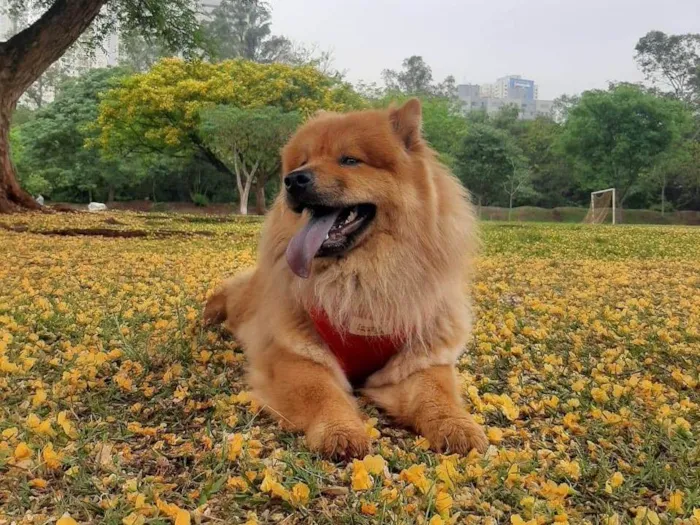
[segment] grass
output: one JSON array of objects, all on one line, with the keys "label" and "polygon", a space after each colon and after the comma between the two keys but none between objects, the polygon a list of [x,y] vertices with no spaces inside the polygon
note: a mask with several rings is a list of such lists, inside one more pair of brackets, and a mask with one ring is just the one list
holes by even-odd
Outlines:
[{"label": "grass", "polygon": [[[307,451],[302,437],[281,430],[250,402],[242,376],[245,357],[228,336],[199,327],[201,304],[220,279],[254,263],[260,220],[206,220],[182,215],[124,213],[111,215],[24,215],[0,219],[0,464],[0,523],[104,523],[108,524],[261,523],[361,524],[366,523],[669,523],[700,524],[700,228],[657,226],[586,227],[579,225],[485,223],[483,229],[484,246],[474,287],[477,320],[472,340],[459,365],[466,405],[487,428],[492,445],[485,456],[440,456],[426,450],[425,441],[391,425],[373,406],[362,403],[374,449],[373,456],[351,464],[325,462]],[[84,234],[102,229],[144,233],[143,237],[125,238]],[[78,230],[83,235],[63,236],[55,233]]]}]

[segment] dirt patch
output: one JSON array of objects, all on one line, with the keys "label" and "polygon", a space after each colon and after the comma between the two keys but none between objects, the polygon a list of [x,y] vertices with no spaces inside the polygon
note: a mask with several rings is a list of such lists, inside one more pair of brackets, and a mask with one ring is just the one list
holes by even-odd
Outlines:
[{"label": "dirt patch", "polygon": [[29,226],[26,224],[24,224],[8,225],[0,223],[0,228],[6,230],[14,232],[21,233],[25,232],[29,230]]},{"label": "dirt patch", "polygon": [[111,217],[106,219],[105,219],[104,223],[106,224],[113,225],[124,225],[126,224],[122,222],[117,220],[117,219]]},{"label": "dirt patch", "polygon": [[133,230],[118,230],[103,228],[79,229],[76,228],[72,229],[48,230],[30,232],[43,235],[74,236],[99,236],[113,238],[132,238],[147,237],[149,233],[145,231]]}]

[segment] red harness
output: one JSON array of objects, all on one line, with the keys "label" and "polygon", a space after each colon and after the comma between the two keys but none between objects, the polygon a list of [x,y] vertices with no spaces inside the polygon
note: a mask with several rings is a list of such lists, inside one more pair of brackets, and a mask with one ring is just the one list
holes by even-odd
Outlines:
[{"label": "red harness", "polygon": [[318,333],[338,360],[348,379],[353,384],[360,384],[373,373],[384,367],[391,357],[397,353],[403,343],[403,339],[390,335],[361,335],[372,331],[368,327],[357,321],[351,329],[340,331],[333,326],[324,311],[314,310],[310,312],[310,316]]}]

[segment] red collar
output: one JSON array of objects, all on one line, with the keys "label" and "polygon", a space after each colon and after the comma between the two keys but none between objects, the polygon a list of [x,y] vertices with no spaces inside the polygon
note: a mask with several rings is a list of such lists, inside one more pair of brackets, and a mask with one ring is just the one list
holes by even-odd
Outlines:
[{"label": "red collar", "polygon": [[324,311],[318,310],[311,310],[310,316],[318,333],[328,346],[337,359],[350,382],[354,384],[360,384],[373,373],[384,367],[391,357],[397,354],[403,342],[403,338],[390,335],[378,335],[371,324],[361,319],[354,319],[350,327],[346,330],[338,330],[331,323]]}]

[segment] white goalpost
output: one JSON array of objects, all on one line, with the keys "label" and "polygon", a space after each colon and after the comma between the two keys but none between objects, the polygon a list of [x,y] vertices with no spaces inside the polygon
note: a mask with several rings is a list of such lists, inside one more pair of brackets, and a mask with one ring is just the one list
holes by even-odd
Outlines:
[{"label": "white goalpost", "polygon": [[616,198],[616,188],[609,188],[607,189],[591,192],[590,208],[584,220],[585,223],[594,224],[599,224],[604,223],[609,216],[611,216],[611,222],[614,226],[618,221],[617,219],[618,209]]}]

